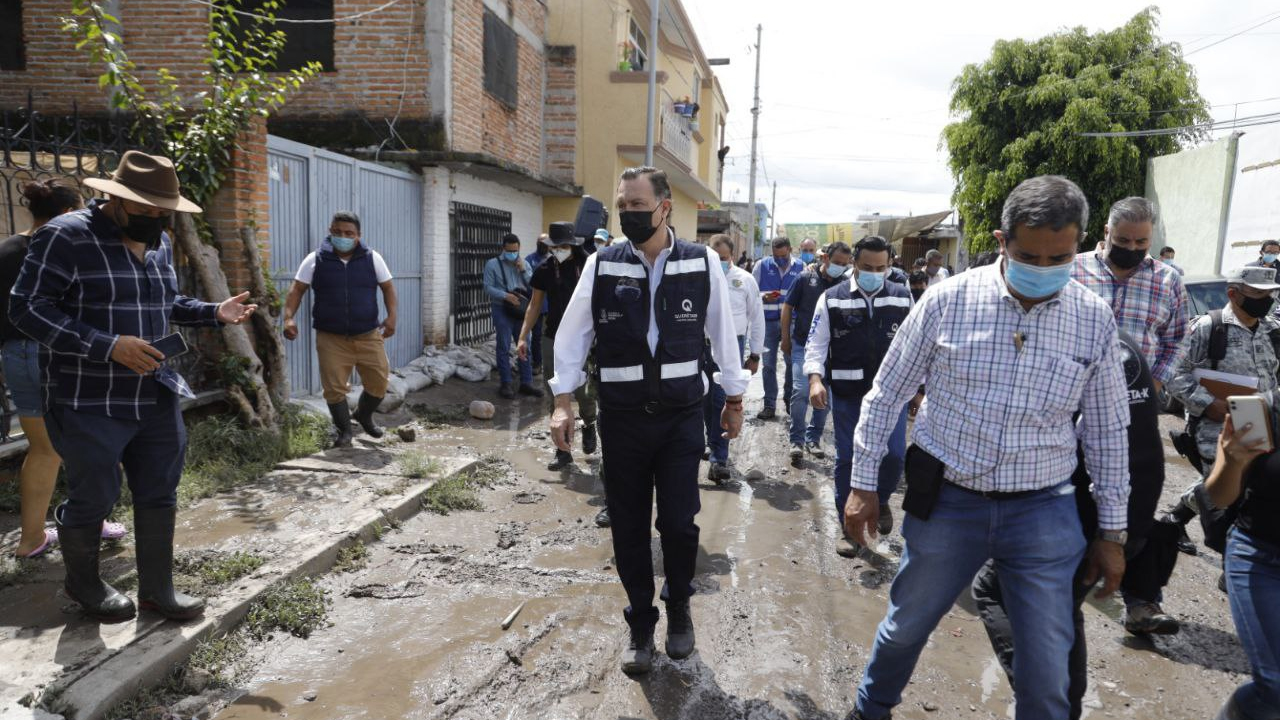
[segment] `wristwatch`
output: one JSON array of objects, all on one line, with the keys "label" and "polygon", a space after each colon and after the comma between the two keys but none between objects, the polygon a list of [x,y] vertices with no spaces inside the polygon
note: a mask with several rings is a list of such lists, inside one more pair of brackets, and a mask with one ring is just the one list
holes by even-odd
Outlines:
[{"label": "wristwatch", "polygon": [[1097,539],[1110,542],[1116,543],[1123,546],[1127,544],[1128,535],[1127,530],[1109,530],[1099,529],[1096,535]]}]

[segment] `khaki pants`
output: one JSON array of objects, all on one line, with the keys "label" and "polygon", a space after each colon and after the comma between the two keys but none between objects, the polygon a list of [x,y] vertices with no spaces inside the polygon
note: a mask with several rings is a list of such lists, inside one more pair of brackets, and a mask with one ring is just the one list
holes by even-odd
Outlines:
[{"label": "khaki pants", "polygon": [[[596,422],[597,410],[595,380],[589,374],[588,382],[577,389],[574,394],[579,406],[579,416],[585,424],[590,425]],[[554,339],[549,336],[545,336],[542,343],[543,369],[543,378],[547,386],[548,407],[554,411],[555,396],[549,385],[550,380],[554,375]]]},{"label": "khaki pants", "polygon": [[384,397],[388,386],[389,365],[380,328],[365,334],[356,336],[346,336],[320,331],[316,332],[317,350],[324,398],[327,404],[336,404],[344,401],[350,389],[349,381],[353,368],[358,372],[365,392],[379,398]]}]

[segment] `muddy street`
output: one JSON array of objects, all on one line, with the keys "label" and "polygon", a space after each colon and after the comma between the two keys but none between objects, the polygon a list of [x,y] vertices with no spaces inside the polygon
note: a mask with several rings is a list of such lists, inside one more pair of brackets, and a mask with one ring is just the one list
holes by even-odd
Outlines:
[{"label": "muddy street", "polygon": [[[852,707],[854,691],[883,611],[902,541],[896,531],[856,561],[838,557],[829,459],[791,468],[787,459],[784,422],[751,420],[731,450],[734,478],[721,487],[702,479],[701,541],[693,606],[698,651],[685,661],[673,661],[660,653],[651,675],[631,680],[617,669],[626,638],[622,615],[625,597],[613,568],[609,533],[592,522],[603,501],[595,474],[600,456],[577,457],[573,471],[550,472],[543,407],[530,400],[503,406],[492,422],[472,421],[451,410],[471,400],[467,389],[450,386],[421,393],[431,427],[425,440],[440,451],[466,449],[487,458],[475,477],[480,509],[420,514],[371,544],[362,568],[322,578],[332,601],[328,626],[304,640],[279,634],[251,650],[257,667],[239,683],[240,696],[216,716],[223,720],[261,718],[545,718],[770,719],[842,720]],[[1125,635],[1118,600],[1092,601],[1086,609],[1091,677],[1085,717],[1209,718],[1249,669],[1234,635],[1225,595],[1216,590],[1219,557],[1204,549],[1196,558],[1182,556],[1164,607],[1185,622],[1182,634],[1148,640]],[[966,593],[943,621],[926,650],[896,718],[1010,718],[1012,694]],[[1170,502],[1192,479],[1192,470],[1169,449],[1170,470],[1165,495]],[[747,402],[748,418],[759,408],[759,377]],[[500,623],[523,602],[523,608],[508,631]],[[654,537],[655,567],[661,576],[660,548]]]}]

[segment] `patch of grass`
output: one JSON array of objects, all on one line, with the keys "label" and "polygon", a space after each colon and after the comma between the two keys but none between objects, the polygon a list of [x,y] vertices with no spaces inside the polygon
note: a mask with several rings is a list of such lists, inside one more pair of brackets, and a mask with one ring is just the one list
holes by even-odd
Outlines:
[{"label": "patch of grass", "polygon": [[326,591],[318,586],[310,578],[303,578],[284,584],[276,585],[265,593],[250,609],[246,617],[244,625],[248,635],[259,642],[275,631],[286,631],[297,637],[305,639],[324,624],[330,602]]},{"label": "patch of grass", "polygon": [[352,544],[344,547],[339,550],[333,571],[339,573],[353,572],[367,566],[370,553],[366,545],[361,540],[357,540]]},{"label": "patch of grass", "polygon": [[265,563],[265,557],[238,551],[230,554],[211,551],[182,553],[175,557],[174,570],[177,575],[191,577],[201,589],[212,590],[225,586],[255,571]]},{"label": "patch of grass", "polygon": [[429,427],[438,427],[446,425],[458,425],[470,417],[468,406],[463,405],[454,405],[450,404],[442,405],[412,404],[407,407]]},{"label": "patch of grass", "polygon": [[506,476],[508,464],[496,456],[487,456],[475,467],[461,474],[440,480],[425,492],[422,497],[422,507],[427,511],[446,516],[452,511],[483,510],[484,506],[477,494],[477,490],[491,488]]},{"label": "patch of grass", "polygon": [[188,660],[186,667],[188,673],[196,669],[203,670],[212,676],[214,686],[227,687],[239,677],[247,647],[243,634],[238,632],[202,640]]},{"label": "patch of grass", "polygon": [[443,470],[443,465],[438,459],[429,457],[421,450],[411,450],[400,456],[397,461],[401,473],[407,478],[419,479],[438,474]]},{"label": "patch of grass", "polygon": [[59,685],[49,685],[37,692],[30,693],[19,700],[18,704],[24,707],[66,717],[71,717],[77,714],[75,708],[63,697],[66,687]]}]

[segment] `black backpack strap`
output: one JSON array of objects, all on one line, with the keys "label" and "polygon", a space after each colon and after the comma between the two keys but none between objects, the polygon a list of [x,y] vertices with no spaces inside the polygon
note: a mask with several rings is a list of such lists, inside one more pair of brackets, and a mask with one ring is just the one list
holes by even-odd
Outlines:
[{"label": "black backpack strap", "polygon": [[1223,320],[1223,309],[1210,310],[1211,328],[1208,352],[1208,358],[1211,362],[1211,369],[1217,370],[1220,361],[1225,358],[1227,347],[1227,328]]}]

